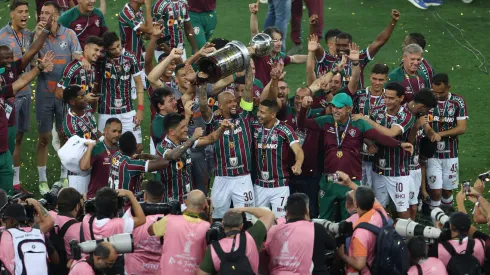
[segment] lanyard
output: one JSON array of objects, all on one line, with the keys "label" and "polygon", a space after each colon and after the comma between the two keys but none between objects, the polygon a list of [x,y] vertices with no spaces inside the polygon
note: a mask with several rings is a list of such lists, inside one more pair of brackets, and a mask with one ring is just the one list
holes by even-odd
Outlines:
[{"label": "lanyard", "polygon": [[[416,92],[413,88],[411,83],[410,78],[408,74],[404,68],[402,66],[402,70],[404,73],[406,81],[407,80],[412,92],[414,93]],[[417,84],[418,88],[417,93],[420,89],[420,87],[421,85],[419,81],[419,76],[417,71],[415,72],[416,76]]]},{"label": "lanyard", "polygon": [[23,56],[26,52],[25,45],[24,35],[21,30],[22,39],[19,38],[17,33],[18,32],[14,30],[11,24],[10,22],[9,25],[13,33],[14,37],[15,38],[17,43],[21,50],[22,54]]},{"label": "lanyard", "polygon": [[341,136],[339,138],[339,129],[338,124],[339,123],[335,122],[335,131],[336,135],[337,145],[338,150],[340,150],[342,146],[342,144],[344,140],[350,124],[351,120],[350,116],[349,119],[343,132]]},{"label": "lanyard", "polygon": [[[95,130],[96,131],[94,127],[92,127],[92,123],[90,122],[90,118],[91,117],[87,116],[87,120],[88,120],[90,125],[87,124],[83,118],[86,114],[82,115],[84,116],[79,116],[75,113],[71,111],[71,108],[69,111],[76,120],[81,122],[83,125],[85,129],[82,128],[81,130],[84,131],[84,134],[89,134],[90,136],[93,134],[95,134]],[[96,139],[96,134],[95,137]],[[104,145],[105,147],[105,144]]]},{"label": "lanyard", "polygon": [[277,119],[276,122],[272,128],[269,131],[265,140],[264,141],[264,137],[265,129],[263,125],[262,128],[262,135],[261,137],[262,149],[266,149],[266,144],[271,136],[275,128],[278,124],[279,121]]}]

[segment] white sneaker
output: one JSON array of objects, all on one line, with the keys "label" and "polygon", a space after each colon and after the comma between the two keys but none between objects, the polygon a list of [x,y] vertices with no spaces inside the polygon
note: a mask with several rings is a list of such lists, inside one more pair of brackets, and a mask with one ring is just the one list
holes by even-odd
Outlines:
[{"label": "white sneaker", "polygon": [[58,132],[56,130],[55,125],[53,125],[52,134],[52,145],[54,149],[56,152],[61,148],[61,144],[59,139]]},{"label": "white sneaker", "polygon": [[462,0],[463,3],[467,4],[472,3],[473,0]]},{"label": "white sneaker", "polygon": [[260,0],[259,2],[263,4],[268,4],[268,0]]}]

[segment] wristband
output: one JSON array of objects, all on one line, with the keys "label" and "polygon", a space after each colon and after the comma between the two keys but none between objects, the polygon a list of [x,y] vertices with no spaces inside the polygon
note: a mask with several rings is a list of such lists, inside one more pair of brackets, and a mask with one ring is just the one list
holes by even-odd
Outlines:
[{"label": "wristband", "polygon": [[44,67],[43,69],[41,63],[39,63],[38,62],[37,67],[41,73],[43,71],[44,69]]},{"label": "wristband", "polygon": [[144,111],[144,106],[142,105],[138,105],[137,109],[140,111]]}]

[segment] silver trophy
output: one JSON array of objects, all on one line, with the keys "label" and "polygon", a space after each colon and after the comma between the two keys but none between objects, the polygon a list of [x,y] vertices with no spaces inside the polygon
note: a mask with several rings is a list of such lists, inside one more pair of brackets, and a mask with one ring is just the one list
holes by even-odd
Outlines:
[{"label": "silver trophy", "polygon": [[206,82],[213,83],[234,73],[243,71],[249,67],[250,61],[250,55],[246,46],[242,43],[238,41],[231,41],[221,49],[206,56],[201,58],[198,63],[199,71],[207,74]]},{"label": "silver trophy", "polygon": [[271,51],[273,47],[272,39],[268,34],[262,33],[257,33],[252,39],[249,44],[253,48],[255,52],[254,55],[261,57],[268,55]]}]

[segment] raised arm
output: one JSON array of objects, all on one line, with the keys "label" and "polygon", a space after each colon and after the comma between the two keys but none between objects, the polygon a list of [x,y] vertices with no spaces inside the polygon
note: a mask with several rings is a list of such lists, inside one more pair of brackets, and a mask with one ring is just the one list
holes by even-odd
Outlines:
[{"label": "raised arm", "polygon": [[254,75],[251,67],[250,65],[246,72],[245,79],[245,84],[244,91],[242,95],[242,100],[244,100],[246,102],[253,103],[253,83]]},{"label": "raised arm", "polygon": [[250,24],[251,38],[252,38],[257,34],[259,33],[258,22],[257,15],[259,8],[259,1],[255,2],[257,3],[249,4],[249,8],[251,15],[250,20]]},{"label": "raised arm", "polygon": [[193,52],[197,52],[198,51],[197,42],[196,42],[194,30],[190,21],[185,21],[184,24],[184,30],[188,41],[190,42]]},{"label": "raised arm", "polygon": [[208,85],[204,84],[198,89],[199,91],[199,107],[203,118],[206,123],[210,121],[212,117],[212,110],[209,106],[208,101],[207,91],[207,86]]},{"label": "raised arm", "polygon": [[192,137],[190,137],[185,143],[180,146],[176,148],[170,150],[166,150],[163,157],[167,160],[176,160],[180,159],[183,154],[190,148],[194,146],[195,146],[196,141],[202,136],[203,132],[202,128],[199,127],[195,129],[195,130]]},{"label": "raised arm", "polygon": [[307,79],[307,86],[309,86],[317,79],[315,71],[316,62],[315,59],[315,52],[318,48],[319,46],[318,37],[314,34],[310,34],[309,38],[308,47],[308,53],[306,65]]},{"label": "raised arm", "polygon": [[38,214],[39,220],[38,222],[40,231],[44,233],[46,233],[50,231],[54,226],[54,220],[50,215],[48,211],[41,205],[39,203],[37,200],[30,198],[26,199],[26,203],[33,206],[35,210],[36,213]]},{"label": "raised arm", "polygon": [[[353,114],[352,117],[354,121],[360,119],[364,120],[372,127],[383,135],[391,137],[395,137],[402,134],[404,132],[403,131],[402,127],[397,125],[392,125],[395,127],[388,128],[383,126],[379,124],[367,117],[361,114]],[[372,138],[367,137],[370,139]]]},{"label": "raised arm", "polygon": [[22,69],[25,69],[31,62],[38,53],[42,48],[50,32],[52,24],[52,16],[50,16],[46,22],[40,22],[36,25],[35,34],[36,38],[30,46],[26,53],[21,57],[22,63]]},{"label": "raised arm", "polygon": [[106,0],[100,0],[100,4],[99,9],[104,16],[106,15]]},{"label": "raised arm", "polygon": [[391,21],[386,27],[378,36],[374,42],[368,47],[368,54],[372,59],[381,48],[389,39],[390,38],[393,31],[400,18],[400,14],[397,10],[393,9],[391,13]]},{"label": "raised arm", "polygon": [[359,46],[355,43],[351,43],[350,45],[349,43],[350,53],[348,57],[348,58],[351,62],[352,74],[348,84],[348,89],[352,95],[355,95],[358,88],[358,84],[360,79],[361,71],[359,63]]},{"label": "raised arm", "polygon": [[119,198],[120,197],[124,197],[128,198],[131,204],[131,207],[134,213],[133,218],[132,216],[134,223],[134,228],[136,228],[146,223],[146,218],[140,204],[131,191],[123,189],[118,189],[120,190],[117,190]]},{"label": "raised arm", "polygon": [[[145,22],[138,27],[138,30],[143,32],[147,34],[152,34],[153,29],[153,25],[152,10],[151,0],[146,0],[144,1],[145,5]],[[102,1],[104,1],[105,3],[105,0],[103,0],[101,1],[101,5],[102,7]]]},{"label": "raised arm", "polygon": [[154,56],[154,52],[157,46],[157,42],[160,37],[161,37],[163,30],[163,28],[162,21],[157,21],[153,26],[152,34],[145,53],[145,62],[144,66],[145,68],[145,72],[148,76],[154,68],[153,61]]},{"label": "raised arm", "polygon": [[300,111],[298,115],[297,124],[298,128],[303,129],[308,128],[306,129],[320,130],[323,128],[318,124],[316,119],[307,119],[307,114],[314,99],[310,96],[306,96],[303,98],[302,105]]},{"label": "raised arm", "polygon": [[91,167],[91,162],[92,152],[96,144],[93,142],[86,142],[85,145],[87,146],[87,150],[86,151],[82,157],[79,162],[79,166],[81,171],[86,171],[90,169]]},{"label": "raised arm", "polygon": [[162,76],[166,69],[168,67],[172,60],[179,58],[183,55],[183,51],[181,49],[175,48],[174,47],[168,57],[166,57],[163,61],[153,68],[153,70],[149,73],[148,78],[149,81],[153,88],[159,88],[164,87],[164,83],[163,82],[160,78]]}]

